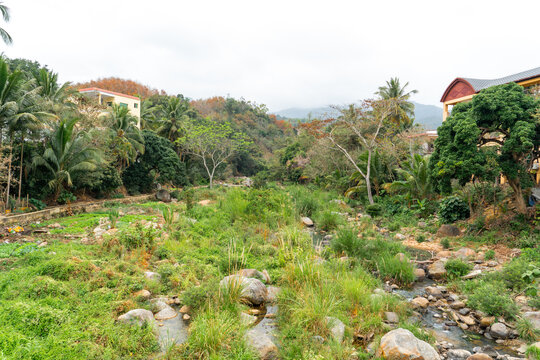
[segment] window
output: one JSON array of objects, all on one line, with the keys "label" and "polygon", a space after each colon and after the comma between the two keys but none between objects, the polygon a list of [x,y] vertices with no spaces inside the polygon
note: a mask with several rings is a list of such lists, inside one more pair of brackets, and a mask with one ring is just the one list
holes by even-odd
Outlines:
[{"label": "window", "polygon": [[134,108],[138,108],[139,103],[138,105],[138,103],[134,103]]},{"label": "window", "polygon": [[119,105],[121,107],[126,107],[127,109],[128,105],[128,104],[120,102]]}]

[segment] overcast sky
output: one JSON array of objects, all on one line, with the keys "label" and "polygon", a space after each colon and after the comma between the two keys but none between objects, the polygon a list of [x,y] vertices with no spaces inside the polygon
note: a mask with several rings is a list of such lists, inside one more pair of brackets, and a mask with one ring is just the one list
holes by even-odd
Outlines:
[{"label": "overcast sky", "polygon": [[101,77],[116,76],[132,79],[173,94],[180,93],[194,99],[227,94],[266,104],[272,111],[292,107],[309,107],[348,103],[372,96],[379,86],[395,75],[420,92],[412,99],[418,102],[437,105],[446,86],[456,77],[496,78],[540,66],[540,30],[536,18],[540,12],[540,0],[393,1],[389,0],[354,1],[254,0],[243,1],[165,0],[142,1],[136,0],[3,0],[11,9],[11,22],[1,25],[13,36],[14,44],[8,47],[2,44],[2,50],[8,57],[22,57],[38,61],[59,73],[63,81],[84,81]]}]

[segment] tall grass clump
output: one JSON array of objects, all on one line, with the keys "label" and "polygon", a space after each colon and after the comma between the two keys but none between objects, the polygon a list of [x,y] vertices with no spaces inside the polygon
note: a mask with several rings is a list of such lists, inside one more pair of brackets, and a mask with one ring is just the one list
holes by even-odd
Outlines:
[{"label": "tall grass clump", "polygon": [[356,229],[349,227],[345,227],[340,229],[335,237],[331,240],[331,246],[334,251],[338,253],[344,253],[349,256],[355,256],[359,255],[364,244],[364,241],[358,236],[358,232]]},{"label": "tall grass clump", "polygon": [[388,254],[383,254],[380,258],[376,259],[376,265],[381,279],[386,280],[390,280],[394,281],[398,284],[403,285],[409,285],[413,283],[415,279],[413,267],[411,263],[406,258],[402,260],[398,257],[393,256],[387,253]]},{"label": "tall grass clump", "polygon": [[343,220],[341,216],[336,212],[328,210],[323,211],[318,213],[316,224],[322,230],[327,231],[331,231],[336,229],[343,224]]},{"label": "tall grass clump", "polygon": [[246,215],[249,201],[245,199],[244,194],[240,189],[233,189],[228,191],[224,199],[220,203],[220,207],[229,217],[232,223],[239,220]]},{"label": "tall grass clump", "polygon": [[184,356],[189,359],[226,359],[231,353],[242,354],[242,357],[234,357],[240,359],[253,360],[257,359],[251,351],[246,346],[242,338],[244,330],[239,321],[238,315],[233,312],[212,307],[210,307],[196,317],[190,326],[190,335],[187,342]]}]

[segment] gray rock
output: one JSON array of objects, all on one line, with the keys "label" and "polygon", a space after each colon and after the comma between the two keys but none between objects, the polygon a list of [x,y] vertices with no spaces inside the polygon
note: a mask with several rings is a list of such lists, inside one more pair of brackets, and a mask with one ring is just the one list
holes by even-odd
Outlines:
[{"label": "gray rock", "polygon": [[523,313],[523,318],[524,318],[530,321],[536,330],[540,331],[540,311],[535,311],[533,312],[527,312]]},{"label": "gray rock", "polygon": [[316,335],[318,336],[312,336],[313,341],[314,341],[321,344],[325,342],[325,339],[321,336]]},{"label": "gray rock", "polygon": [[398,234],[395,234],[395,238],[398,240],[405,240],[407,237],[404,235],[400,233],[396,233]]},{"label": "gray rock", "polygon": [[248,327],[252,325],[257,321],[257,317],[255,316],[250,315],[243,312],[241,312],[240,315],[240,321],[243,325],[248,326]]},{"label": "gray rock", "polygon": [[303,224],[308,227],[310,227],[314,226],[314,222],[308,217],[302,217],[301,219]]},{"label": "gray rock", "polygon": [[436,287],[429,286],[425,288],[425,290],[426,294],[434,296],[436,298],[442,298],[443,295],[442,294],[441,290]]},{"label": "gray rock", "polygon": [[253,278],[257,279],[266,284],[269,284],[271,281],[270,277],[267,271],[263,270],[262,272],[255,269],[242,269],[236,274],[249,278]]},{"label": "gray rock", "polygon": [[407,359],[411,360],[415,359],[420,360],[440,360],[440,356],[432,346],[425,342],[416,338],[409,330],[400,328],[391,331],[384,335],[381,339],[379,347],[377,351],[377,356],[390,360],[400,360]]},{"label": "gray rock", "polygon": [[161,280],[161,276],[160,274],[156,272],[146,271],[144,274],[147,279],[155,281],[159,281]]},{"label": "gray rock", "polygon": [[441,260],[437,260],[428,266],[428,273],[431,278],[436,279],[441,279],[445,277],[446,276],[445,261]]},{"label": "gray rock", "polygon": [[262,331],[261,329],[254,328],[246,332],[245,337],[246,343],[258,353],[261,360],[274,360],[278,359],[279,353],[277,346],[275,345],[270,336]]},{"label": "gray rock", "polygon": [[494,338],[499,339],[504,339],[508,338],[509,332],[509,331],[505,324],[501,323],[497,323],[493,324],[490,329],[490,333]]},{"label": "gray rock", "polygon": [[425,270],[420,268],[415,268],[414,270],[414,274],[417,281],[423,281],[425,278],[425,274],[426,276]]},{"label": "gray rock", "polygon": [[388,323],[395,324],[399,323],[399,316],[394,312],[385,312],[385,318]]},{"label": "gray rock", "polygon": [[473,270],[469,273],[463,276],[462,275],[462,279],[468,280],[466,279],[472,279],[478,277],[483,272],[479,269],[475,269],[477,270]]},{"label": "gray rock", "polygon": [[340,343],[342,342],[344,337],[345,331],[345,325],[338,319],[334,317],[326,317],[326,321],[328,326],[330,330],[331,335],[333,339]]},{"label": "gray rock", "polygon": [[171,319],[177,316],[177,314],[175,310],[171,307],[167,305],[165,305],[167,306],[153,316],[157,320],[164,320]]},{"label": "gray rock", "polygon": [[427,225],[427,223],[423,221],[419,221],[417,225],[419,228],[425,228]]},{"label": "gray rock", "polygon": [[273,304],[277,302],[277,298],[281,289],[278,287],[272,286],[268,286],[267,289],[267,295],[266,302],[270,304]]},{"label": "gray rock", "polygon": [[239,286],[242,288],[241,293],[241,300],[242,300],[253,305],[260,305],[266,301],[268,292],[266,287],[260,280],[252,278],[247,278],[243,276],[237,275],[230,275],[221,280],[220,285],[221,288],[224,288],[228,286]]},{"label": "gray rock", "polygon": [[472,355],[469,351],[462,349],[450,349],[447,353],[447,359],[450,360],[465,360],[470,356]]},{"label": "gray rock", "polygon": [[461,232],[457,226],[447,224],[443,224],[438,230],[437,232],[437,236],[441,238],[446,237],[455,237],[460,236]]},{"label": "gray rock", "polygon": [[125,323],[135,324],[141,327],[145,322],[154,327],[155,322],[154,317],[151,311],[144,309],[134,309],[118,317],[118,321]]},{"label": "gray rock", "polygon": [[171,194],[166,190],[162,189],[157,191],[155,196],[157,200],[167,203],[171,202]]},{"label": "gray rock", "polygon": [[412,300],[411,299],[411,304],[412,304],[414,308],[427,308],[428,304],[429,306],[429,302],[426,298],[422,297],[417,297]]}]

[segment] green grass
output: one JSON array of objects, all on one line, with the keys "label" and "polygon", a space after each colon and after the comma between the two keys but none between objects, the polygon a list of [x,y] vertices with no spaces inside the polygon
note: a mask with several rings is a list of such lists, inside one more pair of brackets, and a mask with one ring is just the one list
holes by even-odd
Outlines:
[{"label": "green grass", "polygon": [[[243,268],[267,270],[275,285],[280,286],[278,323],[280,331],[276,336],[281,340],[280,355],[281,359],[349,359],[358,348],[352,345],[352,333],[383,335],[386,330],[383,321],[385,311],[395,311],[404,319],[408,312],[407,305],[399,298],[389,295],[371,297],[373,290],[382,284],[371,273],[376,270],[400,283],[409,283],[410,264],[395,259],[394,254],[405,251],[399,242],[388,241],[375,233],[372,220],[364,219],[355,226],[345,227],[345,219],[352,209],[333,200],[340,199],[337,193],[312,187],[291,186],[281,189],[276,186],[260,189],[192,189],[193,205],[188,211],[184,203],[168,204],[153,202],[126,206],[120,205],[97,212],[50,220],[39,225],[44,226],[59,222],[63,228],[43,237],[49,244],[43,248],[37,248],[38,241],[27,245],[11,244],[0,245],[0,257],[4,257],[0,281],[0,359],[146,359],[154,357],[159,347],[151,328],[123,325],[115,321],[119,315],[136,308],[150,309],[150,304],[133,294],[145,288],[154,295],[180,295],[181,303],[193,307],[189,341],[182,347],[168,349],[168,358],[203,359],[256,359],[244,342],[245,327],[240,324],[238,315],[246,306],[239,303],[239,288],[220,288],[219,282],[223,277]],[[334,249],[325,252],[326,263],[317,265],[312,240],[298,219],[308,213],[314,218],[317,228],[337,232]],[[59,235],[91,233],[102,217],[107,219],[111,210],[118,211],[117,232],[95,245],[81,245],[78,238],[67,238]],[[326,316],[337,317],[348,326],[345,342],[341,343],[331,340]],[[144,229],[141,220],[165,222],[165,230]],[[146,280],[144,273],[148,270],[158,272],[162,277],[160,282]],[[329,340],[321,344],[312,339],[317,334]],[[206,198],[214,201],[207,207],[196,203]],[[139,210],[144,213],[122,215],[129,209]],[[343,251],[351,258],[347,261],[338,260]]]}]

